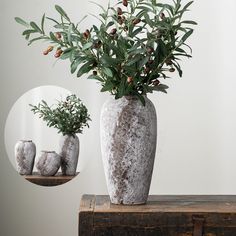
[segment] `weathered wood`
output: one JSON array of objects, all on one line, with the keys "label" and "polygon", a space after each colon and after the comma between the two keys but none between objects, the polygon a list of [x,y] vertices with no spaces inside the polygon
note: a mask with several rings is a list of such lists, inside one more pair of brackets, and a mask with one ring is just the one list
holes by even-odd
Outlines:
[{"label": "weathered wood", "polygon": [[205,221],[204,217],[193,216],[193,224],[194,224],[193,228],[194,226],[193,231],[193,236],[202,236],[203,234],[204,221]]},{"label": "weathered wood", "polygon": [[24,178],[30,182],[41,186],[55,186],[60,185],[66,183],[71,180],[79,174],[79,172],[74,176],[65,176],[61,174],[63,173],[58,173],[54,176],[44,176],[40,175],[36,172],[35,172],[31,175],[24,175]]},{"label": "weathered wood", "polygon": [[[79,231],[79,235],[83,235],[92,236],[93,234],[93,218],[95,202],[95,195],[84,195],[81,200],[80,207],[79,220]],[[84,226],[82,227],[80,227],[80,226]]]},{"label": "weathered wood", "polygon": [[232,236],[236,235],[236,196],[162,196],[150,196],[147,205],[133,206],[115,205],[111,204],[108,196],[85,195],[82,199],[81,206],[87,201],[90,205],[89,212],[80,206],[80,211],[79,215],[80,219],[80,236],[87,235],[94,235],[99,236],[103,235],[142,236],[190,236]]}]

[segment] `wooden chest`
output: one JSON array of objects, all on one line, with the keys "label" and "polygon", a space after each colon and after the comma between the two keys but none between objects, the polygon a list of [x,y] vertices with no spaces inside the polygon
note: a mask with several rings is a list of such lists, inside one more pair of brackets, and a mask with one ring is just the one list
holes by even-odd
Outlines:
[{"label": "wooden chest", "polygon": [[79,236],[154,236],[236,236],[236,196],[157,196],[150,196],[147,204],[139,206],[121,206],[111,204],[108,196],[88,195],[84,195],[81,200],[79,215]]}]

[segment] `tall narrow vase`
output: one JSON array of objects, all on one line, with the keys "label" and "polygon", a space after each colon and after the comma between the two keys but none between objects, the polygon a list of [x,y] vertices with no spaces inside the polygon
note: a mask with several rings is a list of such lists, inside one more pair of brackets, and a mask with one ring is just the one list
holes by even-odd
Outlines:
[{"label": "tall narrow vase", "polygon": [[31,175],[33,170],[36,152],[36,147],[32,140],[21,140],[17,142],[15,146],[15,156],[17,165],[17,169],[20,175]]},{"label": "tall narrow vase", "polygon": [[156,149],[157,127],[157,121],[155,108],[151,101],[146,96],[145,99],[146,104],[144,107],[142,104],[136,97],[128,96],[117,100],[113,99],[108,100],[102,108],[100,125],[101,127],[101,147],[106,180],[109,194],[111,202],[115,204],[143,204],[147,201],[152,175]]},{"label": "tall narrow vase", "polygon": [[77,164],[78,164],[79,150],[79,138],[76,136],[78,135],[65,135],[61,137],[60,142],[60,151],[59,153],[62,158],[61,167],[63,175],[67,175],[72,176],[76,174]]}]

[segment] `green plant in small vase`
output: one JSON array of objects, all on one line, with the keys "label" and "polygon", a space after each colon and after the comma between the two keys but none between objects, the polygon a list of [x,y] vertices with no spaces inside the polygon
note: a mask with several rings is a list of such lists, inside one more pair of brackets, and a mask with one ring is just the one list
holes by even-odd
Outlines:
[{"label": "green plant in small vase", "polygon": [[37,105],[31,105],[31,111],[36,114],[46,122],[48,127],[53,127],[58,129],[58,133],[62,133],[62,136],[60,140],[60,150],[59,154],[62,159],[61,167],[63,175],[75,175],[78,161],[79,151],[79,139],[76,133],[82,133],[84,127],[89,127],[88,121],[91,120],[86,107],[76,95],[68,95],[65,100],[58,101],[58,103],[50,106],[43,100]]},{"label": "green plant in small vase", "polygon": [[[56,5],[55,9],[59,14],[59,19],[54,19],[43,15],[41,23],[29,22],[16,17],[16,21],[27,28],[23,33],[30,45],[37,40],[50,41],[50,45],[42,54],[47,55],[55,49],[55,57],[62,60],[70,59],[70,69],[72,74],[76,73],[78,78],[88,73],[87,78],[98,81],[101,85],[101,92],[109,92],[115,99],[110,99],[104,104],[101,114],[101,143],[103,160],[109,195],[112,203],[121,204],[141,204],[146,202],[150,185],[156,148],[157,124],[155,107],[146,95],[155,91],[167,93],[168,86],[164,81],[177,71],[181,78],[183,74],[180,63],[181,58],[191,58],[191,47],[186,43],[193,32],[192,26],[198,24],[194,21],[183,19],[193,1],[183,4],[183,0],[172,0],[172,4],[162,3],[156,0],[121,0],[114,7],[109,4],[106,8],[96,3],[102,12],[96,17],[99,23],[86,29],[79,29],[80,23],[73,23],[67,14],[60,6]],[[51,31],[47,33],[44,27],[46,21],[50,21],[52,25]]]}]

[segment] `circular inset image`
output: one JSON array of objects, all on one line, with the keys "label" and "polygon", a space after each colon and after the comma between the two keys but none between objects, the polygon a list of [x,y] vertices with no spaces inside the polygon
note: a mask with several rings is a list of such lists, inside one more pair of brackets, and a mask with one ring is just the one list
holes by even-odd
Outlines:
[{"label": "circular inset image", "polygon": [[78,134],[82,133],[83,129],[87,127],[90,120],[90,116],[86,107],[78,96],[63,88],[55,86],[43,86],[31,90],[27,92],[17,100],[10,111],[6,122],[5,131],[5,144],[9,159],[14,167],[20,175],[30,182],[43,186],[54,186],[63,184],[71,180],[81,172],[80,166],[84,166],[85,159],[79,157],[80,149],[80,139]]}]

